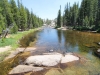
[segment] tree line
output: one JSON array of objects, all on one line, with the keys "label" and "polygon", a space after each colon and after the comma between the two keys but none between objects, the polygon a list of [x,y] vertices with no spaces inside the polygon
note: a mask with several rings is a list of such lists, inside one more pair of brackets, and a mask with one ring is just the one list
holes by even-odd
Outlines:
[{"label": "tree line", "polygon": [[65,7],[64,13],[61,20],[60,16],[59,18],[59,14],[61,17],[60,13],[61,14],[61,10],[57,11],[60,12],[58,13],[57,22],[57,26],[61,26],[61,25],[61,21],[63,24],[62,25],[65,26],[70,26],[74,28],[72,29],[83,30],[88,30],[100,32],[100,0],[82,0],[81,4],[79,7],[79,3],[74,3],[73,6],[70,6],[70,3],[67,3]]},{"label": "tree line", "polygon": [[10,33],[15,33],[19,30],[23,31],[34,28],[38,27],[42,25],[43,25],[43,20],[37,16],[31,11],[28,10],[28,8],[24,7],[21,1],[20,3],[20,0],[17,0],[17,5],[16,2],[13,0],[0,0],[0,34],[2,34],[3,30],[4,30],[10,27]]}]

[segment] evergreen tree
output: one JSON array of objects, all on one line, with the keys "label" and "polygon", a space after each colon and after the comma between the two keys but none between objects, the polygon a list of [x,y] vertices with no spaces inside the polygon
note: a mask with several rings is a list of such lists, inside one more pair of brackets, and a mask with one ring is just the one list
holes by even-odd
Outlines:
[{"label": "evergreen tree", "polygon": [[0,7],[0,34],[2,34],[2,32],[5,28],[5,24],[3,15],[1,14],[2,10]]},{"label": "evergreen tree", "polygon": [[26,30],[27,26],[27,15],[24,7],[21,3],[20,12],[20,27],[22,30]]},{"label": "evergreen tree", "polygon": [[21,0],[16,1],[19,2],[17,4],[19,5],[16,5],[16,2],[13,0],[0,0],[0,34],[3,33],[1,32],[7,28],[11,28],[11,33],[17,33],[18,30],[23,30],[30,29],[41,26],[42,24],[43,26],[43,20],[37,16],[33,13],[31,12],[25,7],[23,5],[20,1]]},{"label": "evergreen tree", "polygon": [[32,22],[31,15],[28,9],[26,8],[25,8],[27,15],[27,27],[28,29],[32,28]]},{"label": "evergreen tree", "polygon": [[18,24],[19,18],[19,16],[18,9],[14,0],[10,0],[11,12],[12,13],[15,24],[18,25],[19,23]]},{"label": "evergreen tree", "polygon": [[10,3],[9,5],[8,0],[3,0],[2,3],[2,13],[6,20],[6,22],[5,22],[7,27],[8,27],[14,22],[12,13],[11,12]]},{"label": "evergreen tree", "polygon": [[74,26],[74,28],[78,28],[79,30],[79,28],[83,29],[81,28],[86,29],[84,28],[91,30],[98,30],[100,26],[100,0],[82,0],[81,5],[79,8],[78,4],[74,3],[74,5],[70,7],[70,4],[67,3],[66,7],[65,5],[65,9],[63,17],[63,23],[67,26]]},{"label": "evergreen tree", "polygon": [[10,29],[10,33],[15,33],[13,34],[17,33],[18,29],[18,26],[14,23],[13,27]]},{"label": "evergreen tree", "polygon": [[61,27],[61,5],[60,8],[58,12],[57,23],[57,27]]}]

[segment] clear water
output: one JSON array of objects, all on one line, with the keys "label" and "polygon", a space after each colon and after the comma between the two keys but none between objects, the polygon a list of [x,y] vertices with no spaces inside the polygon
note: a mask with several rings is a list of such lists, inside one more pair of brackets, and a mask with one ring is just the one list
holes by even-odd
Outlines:
[{"label": "clear water", "polygon": [[[77,53],[86,58],[87,58],[88,61],[86,63],[82,64],[79,63],[76,65],[68,67],[63,70],[65,75],[98,75],[100,72],[100,59],[94,55],[94,53],[93,48],[88,48],[91,47],[97,47],[97,44],[94,42],[100,42],[100,34],[95,33],[83,32],[69,30],[65,31],[60,30],[52,29],[48,27],[45,27],[47,28],[43,28],[45,29],[39,32],[37,32],[37,40],[34,46],[34,47],[38,48],[37,49],[36,53],[40,53],[40,54],[45,52],[49,52],[51,50],[55,51],[53,52],[58,52],[63,53],[70,52]],[[33,51],[32,56],[34,53]],[[59,73],[58,75],[60,75]]]},{"label": "clear water", "polygon": [[[48,27],[47,27],[42,30],[43,31],[38,31],[34,33],[31,33],[27,35],[22,39],[21,38],[20,43],[21,47],[25,47],[29,46],[36,47],[36,50],[32,52],[31,51],[31,55],[35,55],[45,53],[50,52],[50,50],[52,50],[55,52],[65,53],[68,52],[72,52],[76,54],[78,54],[87,60],[84,62],[84,59],[82,59],[83,61],[75,62],[67,64],[67,67],[64,67],[60,65],[60,66],[56,68],[52,68],[52,69],[44,73],[46,74],[44,75],[100,75],[100,59],[94,55],[94,47],[98,47],[99,49],[99,46],[95,43],[100,42],[100,34],[95,33],[83,32],[76,31],[70,30],[63,31],[61,30],[52,29]],[[12,69],[12,65],[13,66],[15,62],[19,62],[17,61],[16,60],[18,60],[25,57],[26,56],[21,57],[23,56],[19,56],[15,58],[13,58],[12,60],[14,60],[12,63],[8,63],[11,61],[11,58],[10,60],[9,60],[6,62],[0,63],[0,75],[5,75],[7,74],[9,69]],[[34,73],[32,74],[24,74],[27,75],[43,75],[45,74],[41,74],[45,72],[39,72],[35,74]],[[36,41],[34,43],[34,41],[36,37]],[[26,54],[28,53],[24,54],[24,55],[28,55]],[[29,56],[29,53],[28,54]]]}]

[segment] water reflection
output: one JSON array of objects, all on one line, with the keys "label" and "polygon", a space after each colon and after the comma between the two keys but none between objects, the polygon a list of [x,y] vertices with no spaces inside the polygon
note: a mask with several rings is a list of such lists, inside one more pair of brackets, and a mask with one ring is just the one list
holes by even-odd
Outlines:
[{"label": "water reflection", "polygon": [[[36,35],[38,31],[34,31],[36,32],[32,32],[22,37],[19,42],[21,48],[22,47],[26,47],[31,45],[31,43],[35,41],[36,37]],[[32,46],[33,46],[33,45],[32,44]]]},{"label": "water reflection", "polygon": [[[96,42],[100,42],[100,34],[85,32],[74,31],[70,30],[64,31],[48,28],[45,28],[45,29],[39,32],[36,32],[37,40],[35,44],[36,45],[32,45],[38,49],[36,51],[32,53],[32,55],[46,53],[50,51],[48,50],[54,50],[55,52],[59,52],[63,53],[68,52],[74,52],[79,54],[82,55],[82,56],[87,58],[88,60],[84,65],[80,64],[74,65],[76,66],[68,67],[65,69],[64,68],[65,75],[72,75],[70,74],[75,75],[98,75],[100,72],[100,59],[94,56],[93,53],[93,48],[91,47],[96,47],[98,46],[94,43]],[[29,34],[28,37],[30,37]]]},{"label": "water reflection", "polygon": [[[25,38],[21,39],[20,43],[22,47],[24,47],[29,46],[32,41],[33,43],[34,39],[35,38],[36,38],[35,36],[37,36],[37,42],[36,41],[35,48],[36,46],[38,51],[38,49],[42,49],[39,51],[45,50],[43,51],[48,51],[52,49],[55,51],[60,52],[78,52],[76,53],[86,52],[87,54],[90,53],[92,54],[93,49],[91,48],[87,48],[90,47],[94,47],[98,46],[94,43],[96,42],[100,42],[100,34],[96,34],[87,32],[82,32],[69,30],[65,31],[53,29],[46,27],[48,28],[45,28],[41,31],[40,32],[30,33],[30,34],[25,36]],[[35,46],[33,45],[31,45],[31,46]]]}]

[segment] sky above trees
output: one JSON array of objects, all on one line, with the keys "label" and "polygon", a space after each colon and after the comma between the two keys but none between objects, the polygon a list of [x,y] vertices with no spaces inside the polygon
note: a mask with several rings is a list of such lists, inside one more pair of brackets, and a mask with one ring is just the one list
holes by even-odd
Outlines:
[{"label": "sky above trees", "polygon": [[[64,8],[68,1],[69,3],[70,1],[70,5],[73,5],[75,1],[76,2],[79,2],[80,5],[82,0],[22,0],[23,5],[27,7],[30,11],[33,10],[33,13],[44,19],[48,18],[49,19],[53,19],[57,17],[58,10],[60,7],[61,4],[61,10],[63,15]],[[16,2],[18,1],[16,0],[15,0]]]}]

